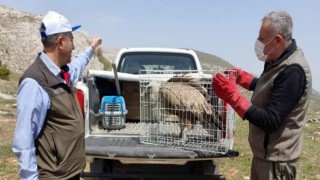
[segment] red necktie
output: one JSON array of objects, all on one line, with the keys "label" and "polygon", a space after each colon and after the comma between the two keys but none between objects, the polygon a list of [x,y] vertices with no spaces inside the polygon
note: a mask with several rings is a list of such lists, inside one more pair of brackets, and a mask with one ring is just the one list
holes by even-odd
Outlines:
[{"label": "red necktie", "polygon": [[69,73],[66,71],[62,70],[60,73],[61,77],[65,80],[67,85],[68,85],[69,79]]}]

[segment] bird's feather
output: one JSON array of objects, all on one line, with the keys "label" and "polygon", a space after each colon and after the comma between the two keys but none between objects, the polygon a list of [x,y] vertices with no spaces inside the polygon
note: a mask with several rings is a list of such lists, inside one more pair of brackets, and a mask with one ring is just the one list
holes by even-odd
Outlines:
[{"label": "bird's feather", "polygon": [[174,76],[167,81],[161,83],[157,90],[159,91],[158,96],[160,97],[157,97],[161,103],[163,108],[165,108],[170,114],[177,115],[182,123],[187,125],[189,128],[198,121],[202,123],[206,128],[211,128],[215,127],[222,130],[222,120],[220,116],[216,110],[212,106],[208,101],[210,97],[207,93],[207,89],[196,79],[192,77],[186,76]]}]

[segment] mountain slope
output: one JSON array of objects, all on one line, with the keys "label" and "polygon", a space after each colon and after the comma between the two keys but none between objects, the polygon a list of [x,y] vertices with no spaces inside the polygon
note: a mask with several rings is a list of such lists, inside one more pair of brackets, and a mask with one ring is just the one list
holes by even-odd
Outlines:
[{"label": "mountain slope", "polygon": [[[0,5],[0,15],[1,19],[0,24],[0,59],[2,63],[8,66],[10,70],[18,73],[22,73],[34,60],[39,52],[41,52],[43,48],[40,38],[39,29],[38,31],[42,17],[40,16],[18,11],[17,10]],[[90,41],[89,36],[86,32],[81,29],[74,32],[74,44],[75,46],[74,55],[79,52],[84,50],[88,46]],[[102,69],[103,65],[94,57],[87,67],[88,69],[91,68]]]},{"label": "mountain slope", "polygon": [[233,65],[228,62],[217,56],[200,51],[196,50],[194,50],[196,53],[201,63],[202,67],[204,70],[209,69],[214,66],[216,67],[220,67],[229,68],[234,67]]}]

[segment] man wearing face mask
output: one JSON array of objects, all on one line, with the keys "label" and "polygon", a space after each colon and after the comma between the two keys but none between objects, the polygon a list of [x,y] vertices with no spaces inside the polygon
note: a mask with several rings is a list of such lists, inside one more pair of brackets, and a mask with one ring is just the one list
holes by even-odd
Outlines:
[{"label": "man wearing face mask", "polygon": [[[289,14],[284,11],[272,11],[263,18],[259,34],[255,46],[255,51],[258,58],[265,62],[263,71],[260,77],[257,78],[246,72],[238,68],[233,68],[237,73],[237,78],[235,81],[231,72],[229,79],[219,72],[213,79],[212,84],[214,92],[221,98],[232,106],[240,117],[249,121],[249,135],[248,139],[253,154],[251,170],[251,180],[291,179],[295,179],[298,165],[298,159],[302,152],[303,142],[303,130],[312,88],[311,83],[311,73],[307,62],[301,49],[297,47],[296,42],[292,37],[292,20]],[[236,83],[248,90],[254,91],[250,102],[238,91]]]}]

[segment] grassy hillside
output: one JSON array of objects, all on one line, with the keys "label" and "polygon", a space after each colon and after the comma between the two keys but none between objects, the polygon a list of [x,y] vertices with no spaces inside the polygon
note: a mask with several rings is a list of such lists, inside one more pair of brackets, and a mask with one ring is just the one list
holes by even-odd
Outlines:
[{"label": "grassy hillside", "polygon": [[313,90],[312,93],[310,103],[310,108],[309,106],[310,111],[315,111],[320,112],[320,93],[315,90]]}]

